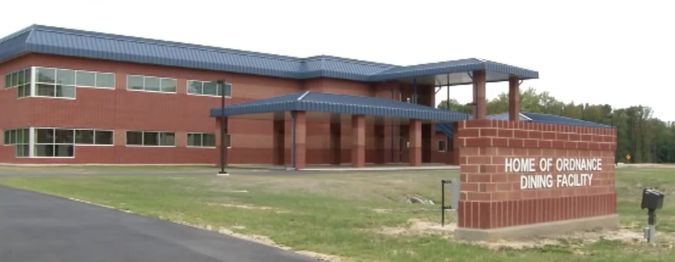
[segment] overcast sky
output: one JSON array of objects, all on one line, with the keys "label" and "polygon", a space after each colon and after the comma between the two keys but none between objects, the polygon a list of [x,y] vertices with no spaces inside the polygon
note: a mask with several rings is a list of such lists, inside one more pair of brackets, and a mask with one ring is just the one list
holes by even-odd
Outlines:
[{"label": "overcast sky", "polygon": [[[402,65],[409,65],[473,57],[496,61],[539,71],[541,79],[526,81],[522,87],[533,87],[540,91],[547,91],[564,102],[601,103],[619,107],[642,104],[652,107],[657,118],[675,122],[675,94],[672,83],[675,57],[675,16],[672,1],[536,1],[369,1],[363,0],[315,1],[261,1],[257,0],[237,1],[147,1],[136,0],[42,1],[3,1],[0,19],[0,35],[4,36],[33,24],[39,24],[263,52],[303,57],[323,54]],[[451,97],[468,103],[471,97],[468,87],[451,88]],[[506,84],[488,84],[488,98],[508,90]]]}]

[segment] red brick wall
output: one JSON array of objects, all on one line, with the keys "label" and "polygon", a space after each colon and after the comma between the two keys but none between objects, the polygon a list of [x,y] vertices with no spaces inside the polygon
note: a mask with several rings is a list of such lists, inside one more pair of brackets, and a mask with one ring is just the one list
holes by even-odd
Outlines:
[{"label": "red brick wall", "polygon": [[[458,150],[455,149],[453,145],[453,139],[448,137],[447,135],[436,131],[432,140],[431,155],[431,163],[442,163],[456,165],[458,164]],[[446,151],[444,152],[438,151],[438,141],[446,141]]]},{"label": "red brick wall", "polygon": [[[226,100],[231,104],[289,94],[309,90],[322,92],[391,98],[391,87],[397,94],[402,91],[398,83],[381,83],[375,84],[333,79],[299,80],[170,67],[47,55],[31,54],[0,64],[0,112],[4,113],[0,120],[0,129],[30,127],[95,128],[115,131],[114,146],[92,147],[76,146],[74,159],[41,159],[15,158],[13,146],[0,146],[0,163],[218,163],[219,150],[211,148],[186,148],[186,132],[206,132],[220,134],[215,120],[209,116],[209,109],[220,106],[220,98],[186,95],[186,80],[201,80],[224,79],[233,84],[233,98]],[[4,89],[4,75],[30,66],[40,66],[116,73],[116,86],[115,90],[77,88],[77,100],[39,98],[16,98],[16,89]],[[273,163],[273,127],[272,114],[236,116],[229,120],[229,131],[232,137],[232,146],[227,160],[232,163]],[[309,113],[307,127],[307,164],[329,164],[334,154],[330,148],[329,115]],[[177,78],[177,94],[131,92],[126,90],[126,74],[131,74]],[[171,131],[176,133],[176,148],[126,147],[125,134],[127,130]],[[366,118],[366,162],[376,162],[380,155],[398,155],[399,132],[389,132],[390,126],[385,129],[387,136],[395,136],[393,146],[391,137],[384,139],[387,148],[394,148],[395,153],[384,152],[376,143],[374,119]],[[341,152],[343,164],[351,161],[351,122],[346,115],[342,122]],[[286,113],[285,162],[290,163],[290,117]],[[387,121],[396,128],[400,128],[396,121]],[[408,159],[394,159],[393,162],[404,161]]]},{"label": "red brick wall", "polygon": [[[485,229],[564,220],[612,214],[616,213],[616,201],[614,177],[615,167],[614,154],[616,146],[616,134],[614,128],[590,128],[561,125],[490,120],[471,120],[457,123],[457,135],[455,143],[459,151],[461,190],[458,212],[458,227]],[[558,187],[542,189],[520,189],[520,177],[525,173],[507,173],[505,169],[505,160],[510,157],[555,158],[602,158],[602,171],[592,171],[593,175],[591,186],[573,187]],[[553,169],[553,176],[558,175],[557,171]]]}]

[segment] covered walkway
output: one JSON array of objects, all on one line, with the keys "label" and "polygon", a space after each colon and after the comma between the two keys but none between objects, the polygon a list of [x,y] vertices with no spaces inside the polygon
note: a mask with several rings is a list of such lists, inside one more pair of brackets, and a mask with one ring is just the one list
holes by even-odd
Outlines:
[{"label": "covered walkway", "polygon": [[[290,112],[291,118],[291,163],[294,169],[304,169],[306,165],[307,131],[307,112],[313,112],[326,113],[331,114],[331,118],[347,115],[351,116],[352,137],[351,152],[352,167],[364,167],[366,156],[366,117],[373,117],[403,120],[407,122],[409,147],[408,160],[409,166],[422,166],[422,122],[435,123],[449,123],[471,118],[467,114],[437,109],[423,105],[401,102],[393,100],[370,97],[333,94],[307,91],[299,93],[225,106],[224,110],[220,108],[211,109],[211,116],[217,118],[251,114],[275,113],[274,130],[280,130],[279,135],[274,135],[274,147],[275,155],[283,160],[276,163],[283,163],[285,131],[283,117],[284,112]],[[331,127],[331,136],[339,139],[331,145],[331,150],[340,150],[341,141],[339,127],[335,128]]]}]

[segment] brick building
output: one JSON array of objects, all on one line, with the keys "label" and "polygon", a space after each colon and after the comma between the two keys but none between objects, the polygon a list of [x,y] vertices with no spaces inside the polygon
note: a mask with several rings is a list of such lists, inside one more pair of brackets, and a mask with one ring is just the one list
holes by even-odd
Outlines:
[{"label": "brick building", "polygon": [[[467,59],[410,66],[401,66],[325,56],[299,58],[35,25],[0,39],[0,106],[3,143],[0,147],[0,163],[38,164],[47,163],[79,164],[92,163],[115,164],[206,164],[219,162],[220,117],[226,117],[225,125],[230,143],[227,154],[229,163],[260,163],[286,165],[325,164],[408,163],[415,165],[426,163],[457,163],[459,158],[453,142],[452,123],[464,119],[485,117],[485,85],[489,82],[509,81],[512,93],[518,90],[519,81],[537,78],[538,72],[481,59]],[[434,109],[436,93],[443,87],[473,83],[476,106],[476,116]],[[214,80],[226,80],[226,111],[220,112],[220,94]],[[287,107],[272,107],[280,99],[287,99]]]}]

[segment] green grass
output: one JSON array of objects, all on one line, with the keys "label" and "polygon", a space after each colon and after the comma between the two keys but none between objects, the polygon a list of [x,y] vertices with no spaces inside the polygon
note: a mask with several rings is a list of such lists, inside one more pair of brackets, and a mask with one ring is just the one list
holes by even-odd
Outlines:
[{"label": "green grass", "polygon": [[[504,248],[494,250],[455,241],[445,234],[415,233],[394,235],[381,233],[383,228],[407,227],[412,219],[439,223],[440,180],[457,176],[456,171],[430,171],[371,173],[327,173],[315,175],[271,175],[260,172],[237,170],[231,177],[199,176],[187,176],[182,174],[214,173],[202,168],[115,168],[93,167],[77,169],[86,175],[17,176],[0,178],[0,184],[67,197],[77,198],[134,212],[142,215],[199,225],[209,225],[213,228],[225,227],[241,234],[266,236],[276,243],[298,250],[306,250],[348,258],[357,261],[519,261],[665,261],[675,258],[675,250],[670,246],[648,246],[643,243],[628,243],[606,240],[588,242],[564,240],[559,244],[520,250]],[[675,234],[675,200],[670,201],[675,192],[675,169],[647,169],[625,168],[617,171],[617,188],[622,226],[638,232],[646,221],[646,212],[639,209],[640,191],[644,186],[655,186],[668,194],[663,210],[659,211],[659,231],[663,234]],[[10,168],[0,172],[29,173],[67,173],[69,168],[35,169]],[[430,199],[438,204],[432,206],[408,204],[405,198],[411,194]],[[169,174],[160,176],[133,175],[154,172]],[[94,176],[85,174],[102,173]]]}]

